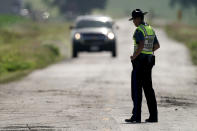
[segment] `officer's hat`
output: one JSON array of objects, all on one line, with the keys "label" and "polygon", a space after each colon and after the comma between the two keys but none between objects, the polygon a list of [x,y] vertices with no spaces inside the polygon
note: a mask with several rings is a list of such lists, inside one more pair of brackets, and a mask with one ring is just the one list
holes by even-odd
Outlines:
[{"label": "officer's hat", "polygon": [[133,20],[135,18],[140,17],[144,17],[144,15],[145,15],[149,12],[143,12],[143,11],[139,9],[134,9],[136,10],[133,10],[131,14],[132,18],[129,19],[129,21]]}]

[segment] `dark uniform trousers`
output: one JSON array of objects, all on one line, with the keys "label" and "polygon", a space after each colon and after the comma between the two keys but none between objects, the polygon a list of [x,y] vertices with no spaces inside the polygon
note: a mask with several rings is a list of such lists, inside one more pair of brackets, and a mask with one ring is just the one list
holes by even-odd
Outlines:
[{"label": "dark uniform trousers", "polygon": [[139,120],[141,120],[141,114],[142,96],[142,90],[143,88],[144,92],[146,98],[149,111],[151,120],[152,119],[157,119],[158,115],[157,108],[157,104],[154,91],[152,85],[152,69],[154,65],[154,55],[140,54],[136,59],[132,61],[133,68],[131,80],[131,88],[133,104],[133,117]]}]

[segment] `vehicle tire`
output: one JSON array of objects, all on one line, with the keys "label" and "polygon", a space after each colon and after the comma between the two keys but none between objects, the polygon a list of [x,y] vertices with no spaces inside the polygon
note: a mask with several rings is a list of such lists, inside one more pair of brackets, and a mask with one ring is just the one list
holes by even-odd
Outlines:
[{"label": "vehicle tire", "polygon": [[112,57],[116,57],[117,55],[116,46],[114,46],[111,52],[112,52]]},{"label": "vehicle tire", "polygon": [[74,46],[73,48],[72,57],[75,58],[79,57],[78,56],[78,52],[76,48]]}]

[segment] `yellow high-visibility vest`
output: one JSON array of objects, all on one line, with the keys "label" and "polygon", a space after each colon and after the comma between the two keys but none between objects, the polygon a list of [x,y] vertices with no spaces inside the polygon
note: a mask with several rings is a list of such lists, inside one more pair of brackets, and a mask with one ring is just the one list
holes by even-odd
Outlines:
[{"label": "yellow high-visibility vest", "polygon": [[[155,37],[155,33],[151,26],[149,25],[145,25],[141,24],[137,27],[136,31],[138,30],[142,32],[143,34],[145,39],[143,51],[142,49],[141,53],[146,54],[153,54],[153,45]],[[134,40],[134,51],[136,51],[138,47],[138,43],[137,45],[136,40],[137,39],[133,38]]]}]

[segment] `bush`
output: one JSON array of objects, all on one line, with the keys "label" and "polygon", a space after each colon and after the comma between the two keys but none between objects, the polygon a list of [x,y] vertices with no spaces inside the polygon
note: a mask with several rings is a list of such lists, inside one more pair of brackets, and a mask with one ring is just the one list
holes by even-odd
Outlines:
[{"label": "bush", "polygon": [[188,46],[191,52],[192,59],[195,65],[196,64],[197,66],[197,40],[196,42],[192,42],[188,44]]},{"label": "bush", "polygon": [[13,52],[11,53],[7,53],[6,55],[2,56],[0,62],[1,69],[2,71],[0,72],[13,72],[19,70],[23,70],[28,69],[33,67],[33,64],[31,62],[25,61],[24,62],[24,58],[18,55],[17,53]]},{"label": "bush", "polygon": [[56,46],[51,44],[47,44],[44,46],[48,48],[55,54],[53,55],[59,56],[60,54],[59,48]]}]

